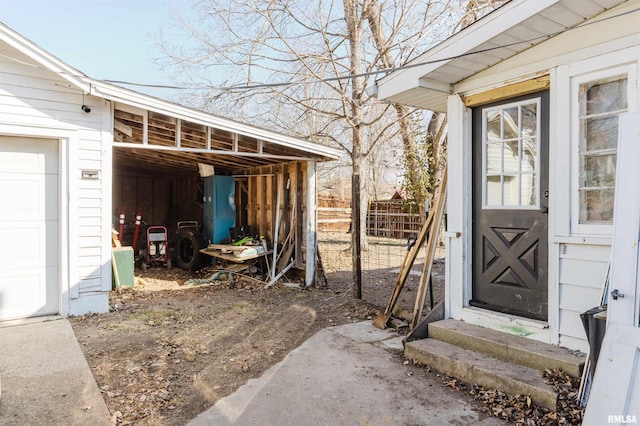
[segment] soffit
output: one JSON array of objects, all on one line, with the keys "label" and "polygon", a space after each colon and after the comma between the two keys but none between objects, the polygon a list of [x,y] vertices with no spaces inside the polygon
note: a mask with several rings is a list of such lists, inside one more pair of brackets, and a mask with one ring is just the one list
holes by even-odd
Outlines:
[{"label": "soffit", "polygon": [[395,102],[440,112],[446,112],[447,97],[451,94],[453,85],[553,37],[603,12],[624,2],[619,0],[513,0],[426,52],[407,64],[410,68],[395,71],[379,80],[377,84],[378,98],[390,102]]}]

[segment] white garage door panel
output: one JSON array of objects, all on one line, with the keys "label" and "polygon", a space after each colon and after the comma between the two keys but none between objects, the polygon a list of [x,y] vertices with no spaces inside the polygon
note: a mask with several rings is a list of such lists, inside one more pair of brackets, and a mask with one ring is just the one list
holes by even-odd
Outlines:
[{"label": "white garage door panel", "polygon": [[60,246],[59,223],[59,211],[58,140],[0,137],[0,320],[59,313],[59,250]]},{"label": "white garage door panel", "polygon": [[0,262],[0,271],[19,268],[42,267],[46,266],[46,247],[39,243],[44,240],[44,226],[37,226],[14,228],[11,223],[0,223],[0,242]]},{"label": "white garage door panel", "polygon": [[46,305],[46,292],[39,283],[46,279],[44,268],[37,271],[32,269],[13,269],[10,274],[4,274],[0,273],[0,281],[12,283],[8,286],[3,286],[3,290],[0,294],[0,305],[5,317],[28,316],[33,310],[37,311],[38,307]]},{"label": "white garage door panel", "polygon": [[57,141],[44,140],[25,138],[8,138],[4,137],[0,139],[0,171],[8,173],[17,173],[50,174],[59,175],[58,148]]},{"label": "white garage door panel", "polygon": [[28,220],[33,221],[42,220],[57,221],[59,209],[58,175],[46,175],[7,173],[0,171],[0,200],[8,200],[0,204],[0,221],[23,221]]},{"label": "white garage door panel", "polygon": [[4,320],[57,313],[58,309],[58,296],[57,285],[44,286],[40,284],[45,282],[57,283],[58,268],[42,268],[37,270],[29,269],[14,269],[9,275],[0,270],[0,282],[12,285],[0,285],[0,320]]}]

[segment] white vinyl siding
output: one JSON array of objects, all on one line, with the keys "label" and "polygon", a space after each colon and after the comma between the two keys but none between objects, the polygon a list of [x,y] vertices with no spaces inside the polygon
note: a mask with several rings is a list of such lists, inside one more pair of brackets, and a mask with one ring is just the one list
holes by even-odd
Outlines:
[{"label": "white vinyl siding", "polygon": [[[68,135],[68,138],[58,136],[55,140],[60,146],[60,160],[66,174],[60,178],[69,192],[60,196],[69,203],[61,209],[67,214],[59,228],[64,231],[56,250],[66,249],[64,257],[68,262],[58,274],[62,280],[59,298],[63,300],[60,314],[71,315],[92,312],[103,312],[108,309],[108,292],[111,286],[110,268],[110,193],[111,159],[109,105],[106,101],[83,94],[82,90],[5,44],[0,43],[0,126],[10,132],[28,136],[30,133]],[[81,180],[81,170],[98,170],[101,176],[96,180]],[[80,108],[84,103],[91,107],[91,113],[86,113]]]},{"label": "white vinyl siding", "polygon": [[[549,319],[547,324],[528,324],[529,337],[574,349],[585,350],[589,346],[579,317],[580,313],[599,304],[611,248],[610,226],[603,225],[603,232],[578,231],[573,200],[573,175],[578,159],[571,142],[572,130],[571,78],[603,70],[611,76],[619,75],[622,67],[630,77],[628,85],[634,90],[629,96],[628,111],[637,111],[640,100],[637,78],[640,59],[637,19],[637,13],[624,13],[636,9],[640,3],[634,0],[607,11],[592,20],[599,22],[554,37],[454,85],[455,94],[449,98],[449,166],[448,229],[450,236],[459,231],[461,237],[452,237],[447,246],[447,271],[446,304],[447,314],[453,318],[498,329],[512,320],[470,308],[468,302],[471,291],[471,275],[469,270],[471,251],[471,152],[469,108],[464,108],[463,100],[468,96],[486,92],[517,82],[529,80],[546,74],[550,74],[549,184]],[[603,18],[618,14],[619,18],[607,20]]]},{"label": "white vinyl siding", "polygon": [[562,243],[560,247],[559,272],[559,341],[560,345],[587,352],[588,346],[585,337],[585,332],[579,315],[589,309],[598,306],[606,276],[610,254],[610,245],[587,245]]}]

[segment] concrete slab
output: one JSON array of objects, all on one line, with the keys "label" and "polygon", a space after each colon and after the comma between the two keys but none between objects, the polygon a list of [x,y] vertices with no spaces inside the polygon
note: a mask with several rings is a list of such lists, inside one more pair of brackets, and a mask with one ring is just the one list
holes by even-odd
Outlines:
[{"label": "concrete slab", "polygon": [[387,348],[396,351],[404,351],[403,338],[405,337],[401,336],[398,336],[393,338],[382,341],[382,344]]},{"label": "concrete slab", "polygon": [[543,371],[547,369],[561,369],[575,377],[581,377],[583,367],[585,359],[566,349],[519,336],[482,327],[450,319],[430,323],[429,328],[429,337],[436,339],[474,351],[484,353],[490,356]]},{"label": "concrete slab", "polygon": [[467,382],[477,384],[489,389],[499,389],[510,395],[529,395],[533,401],[552,411],[556,410],[557,395],[552,386],[546,383],[538,370],[504,361],[432,338],[428,338],[407,343],[405,347],[405,357],[433,367],[439,371]]},{"label": "concrete slab", "polygon": [[397,333],[389,329],[382,330],[373,326],[371,321],[363,321],[340,326],[332,327],[328,328],[341,335],[357,342],[366,343],[379,342],[396,337]]},{"label": "concrete slab", "polygon": [[82,352],[68,320],[64,319],[31,322],[0,328],[0,376],[2,376],[2,398],[0,402],[0,425],[40,425],[44,424],[73,426],[96,425],[110,425],[110,414]]},{"label": "concrete slab", "polygon": [[251,380],[234,393],[223,399],[188,424],[192,426],[215,425],[355,425],[466,425],[479,424],[490,426],[505,424],[496,419],[487,418],[472,410],[468,396],[444,387],[431,373],[417,374],[415,367],[402,365],[391,351],[385,349],[370,336],[387,337],[374,331],[368,332],[369,324],[359,323],[322,330],[313,336],[259,378]]}]

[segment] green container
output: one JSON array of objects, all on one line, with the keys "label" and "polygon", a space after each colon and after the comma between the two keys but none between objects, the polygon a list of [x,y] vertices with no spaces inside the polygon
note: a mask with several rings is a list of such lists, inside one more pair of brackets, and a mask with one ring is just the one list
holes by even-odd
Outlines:
[{"label": "green container", "polygon": [[[134,252],[132,247],[114,247],[112,250],[112,255],[114,259],[121,288],[122,287],[126,286],[133,288],[134,286]],[[113,271],[114,275],[112,279],[112,288],[115,289],[116,285],[115,275],[116,271]]]}]

